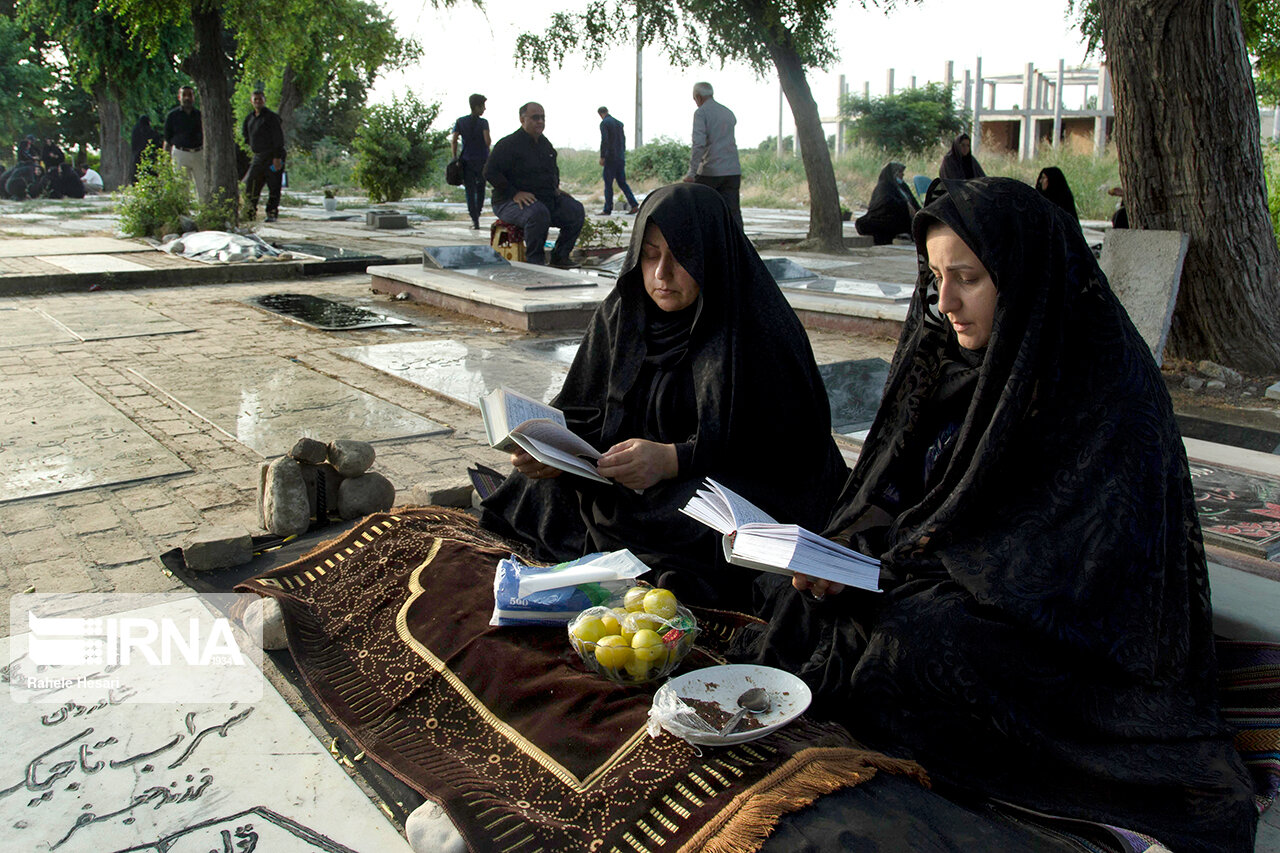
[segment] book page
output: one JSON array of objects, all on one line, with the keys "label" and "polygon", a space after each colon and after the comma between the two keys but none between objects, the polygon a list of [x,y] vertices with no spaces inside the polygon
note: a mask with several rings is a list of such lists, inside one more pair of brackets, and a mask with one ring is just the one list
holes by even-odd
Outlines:
[{"label": "book page", "polygon": [[[522,425],[511,434],[512,439],[532,456],[542,463],[566,472],[571,473],[604,483],[613,482],[598,474],[593,460],[601,455],[592,450],[594,457],[579,453],[575,453],[555,444],[545,442],[536,437],[525,432],[523,428],[533,424],[550,424],[545,421],[532,421]],[[535,433],[541,432],[535,429]]]},{"label": "book page", "polygon": [[736,529],[748,523],[756,523],[773,524],[777,522],[772,517],[748,500],[712,479],[707,478],[706,483],[722,498]]},{"label": "book page", "polygon": [[583,439],[561,424],[544,418],[524,421],[512,429],[513,437],[518,435],[528,438],[548,447],[555,448],[572,458],[581,457],[593,464],[602,454]]},{"label": "book page", "polygon": [[508,428],[512,430],[527,421],[541,419],[553,421],[563,427],[566,423],[563,413],[557,409],[503,387],[501,396],[504,406]]}]

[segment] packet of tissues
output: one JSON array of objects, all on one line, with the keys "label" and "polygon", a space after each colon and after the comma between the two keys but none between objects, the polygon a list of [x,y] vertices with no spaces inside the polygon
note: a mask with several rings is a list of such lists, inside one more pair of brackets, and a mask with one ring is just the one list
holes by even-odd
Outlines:
[{"label": "packet of tissues", "polygon": [[526,625],[566,625],[582,610],[601,604],[636,584],[635,578],[648,571],[648,567],[628,550],[590,554],[577,560],[550,566],[529,566],[514,555],[500,561],[495,572],[494,587],[495,606],[489,624],[495,626]]}]

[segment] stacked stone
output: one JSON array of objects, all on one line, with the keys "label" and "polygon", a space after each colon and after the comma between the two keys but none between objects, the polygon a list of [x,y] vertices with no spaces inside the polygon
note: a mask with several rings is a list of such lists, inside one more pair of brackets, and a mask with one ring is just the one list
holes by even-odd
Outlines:
[{"label": "stacked stone", "polygon": [[391,509],[395,499],[395,488],[383,475],[369,470],[375,460],[375,449],[367,441],[339,440],[327,444],[310,438],[301,438],[288,454],[262,466],[260,480],[260,508],[262,525],[267,531],[279,535],[291,535],[305,532],[314,520],[326,524],[333,515],[348,520]]}]

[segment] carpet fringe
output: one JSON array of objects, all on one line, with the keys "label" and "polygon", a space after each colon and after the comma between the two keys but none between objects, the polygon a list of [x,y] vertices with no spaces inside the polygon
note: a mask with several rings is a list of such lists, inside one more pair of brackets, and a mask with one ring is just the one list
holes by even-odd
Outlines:
[{"label": "carpet fringe", "polygon": [[681,848],[681,853],[755,853],[772,832],[783,815],[805,808],[821,796],[865,782],[881,771],[912,778],[929,788],[927,772],[916,762],[894,758],[868,750],[826,747],[802,750],[775,771],[735,797],[733,801]]}]

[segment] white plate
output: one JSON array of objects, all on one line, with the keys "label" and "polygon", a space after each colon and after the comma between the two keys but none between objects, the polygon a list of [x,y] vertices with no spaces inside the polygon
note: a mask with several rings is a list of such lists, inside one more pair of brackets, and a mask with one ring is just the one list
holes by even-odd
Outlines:
[{"label": "white plate", "polygon": [[730,745],[760,738],[784,726],[800,714],[809,706],[812,697],[809,687],[796,676],[779,669],[753,665],[723,665],[696,670],[671,679],[655,693],[655,703],[664,690],[681,697],[714,702],[730,714],[737,709],[737,697],[749,688],[758,687],[767,691],[771,705],[768,711],[755,715],[762,724],[760,728],[741,730],[726,736],[705,732],[680,725],[677,721],[663,721],[663,727],[672,734],[691,743],[707,745]]}]

